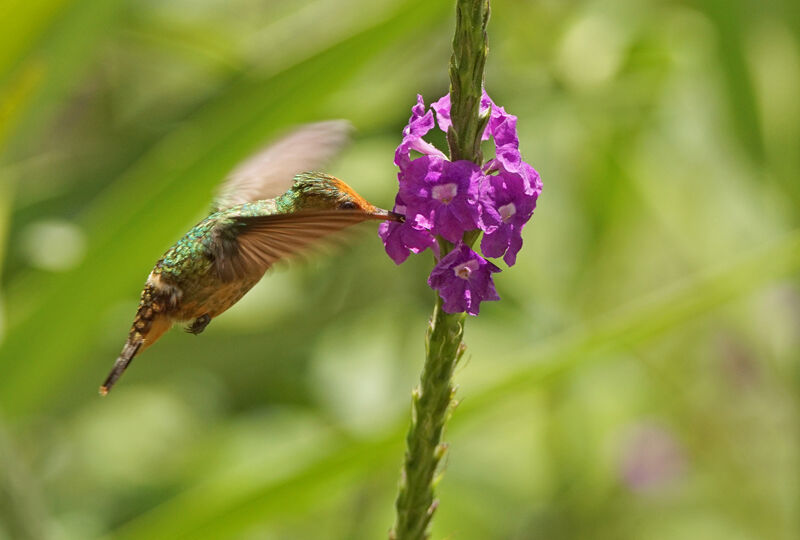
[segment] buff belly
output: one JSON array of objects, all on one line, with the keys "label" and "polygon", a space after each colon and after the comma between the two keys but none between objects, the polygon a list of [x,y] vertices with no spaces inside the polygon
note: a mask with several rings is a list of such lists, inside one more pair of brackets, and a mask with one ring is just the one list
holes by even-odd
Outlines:
[{"label": "buff belly", "polygon": [[199,288],[191,291],[191,294],[183,294],[175,309],[171,314],[174,321],[190,321],[208,314],[212,319],[225,311],[241,299],[261,278],[242,281],[227,283],[220,283]]}]

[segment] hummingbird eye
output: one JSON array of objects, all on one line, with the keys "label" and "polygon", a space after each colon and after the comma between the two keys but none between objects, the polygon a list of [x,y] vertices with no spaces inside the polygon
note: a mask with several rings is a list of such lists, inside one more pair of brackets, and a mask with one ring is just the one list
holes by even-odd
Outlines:
[{"label": "hummingbird eye", "polygon": [[357,204],[355,202],[349,201],[345,201],[339,205],[339,209],[346,210],[353,210],[358,208]]}]

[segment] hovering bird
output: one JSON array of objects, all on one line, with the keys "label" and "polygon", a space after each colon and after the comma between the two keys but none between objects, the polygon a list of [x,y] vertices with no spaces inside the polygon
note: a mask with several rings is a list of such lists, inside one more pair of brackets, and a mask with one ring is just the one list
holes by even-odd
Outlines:
[{"label": "hovering bird", "polygon": [[350,126],[345,121],[330,121],[303,126],[243,162],[228,177],[217,196],[212,213],[188,232],[158,260],[146,281],[135,318],[127,340],[109,375],[100,388],[100,395],[106,395],[134,358],[159,339],[176,322],[188,322],[187,332],[200,334],[212,320],[240,300],[262,277],[273,264],[299,254],[320,240],[349,226],[368,220],[403,220],[403,216],[373,206],[342,181],[330,175],[309,171],[321,169],[347,143]]}]

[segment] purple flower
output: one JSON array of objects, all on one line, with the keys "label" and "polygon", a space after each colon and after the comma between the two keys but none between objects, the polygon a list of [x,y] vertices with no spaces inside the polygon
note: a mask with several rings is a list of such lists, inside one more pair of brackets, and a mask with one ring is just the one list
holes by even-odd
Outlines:
[{"label": "purple flower", "polygon": [[508,266],[513,266],[523,243],[521,235],[522,229],[533,214],[541,187],[538,173],[527,163],[521,162],[520,166],[521,174],[511,173],[501,168],[496,175],[488,176],[481,189],[481,227],[484,233],[481,243],[481,252],[488,257],[497,257],[504,256],[504,260]]},{"label": "purple flower", "polygon": [[405,261],[411,252],[417,254],[430,247],[438,254],[438,246],[434,237],[420,222],[422,215],[409,216],[405,204],[398,193],[395,200],[394,212],[407,216],[406,220],[402,223],[391,221],[384,221],[379,225],[378,233],[384,244],[386,252],[394,262],[398,265]]},{"label": "purple flower", "polygon": [[[437,263],[429,279],[429,285],[438,291],[443,299],[445,311],[477,313],[481,301],[498,299],[490,275],[500,270],[462,243],[464,232],[482,229],[481,249],[486,257],[503,257],[507,265],[512,266],[522,246],[521,230],[534,212],[542,186],[538,172],[521,158],[516,127],[517,118],[495,104],[484,90],[479,112],[490,115],[482,140],[494,139],[495,157],[481,167],[469,161],[452,162],[439,150],[423,139],[436,124],[445,134],[452,126],[450,95],[446,95],[426,109],[423,98],[419,95],[395,155],[395,163],[398,167],[399,190],[394,210],[406,216],[405,223],[388,222],[380,225],[379,232],[388,254],[398,264],[403,263],[410,253],[419,253],[431,246],[438,257],[437,235],[456,245],[455,249]],[[422,155],[412,159],[411,150]]]},{"label": "purple flower", "polygon": [[443,311],[451,313],[467,312],[472,315],[478,315],[481,301],[500,300],[490,274],[501,271],[498,267],[484,259],[464,244],[459,244],[456,248],[440,260],[432,271],[428,280],[429,286],[438,292],[443,301]]},{"label": "purple flower", "polygon": [[409,164],[410,160],[410,151],[414,150],[425,155],[434,155],[446,160],[446,156],[432,145],[421,138],[434,127],[433,113],[430,110],[425,113],[425,105],[422,96],[418,94],[417,99],[417,103],[412,109],[412,114],[407,125],[403,131],[403,140],[396,150],[394,163],[401,169]]},{"label": "purple flower", "polygon": [[[448,93],[430,106],[436,113],[437,124],[442,131],[446,133],[452,124],[450,115],[451,105],[450,94]],[[480,114],[484,114],[491,108],[493,108],[493,103],[484,89],[482,96],[480,106]],[[490,129],[488,125],[482,136],[482,140],[488,140],[490,133]]]},{"label": "purple flower", "polygon": [[472,162],[466,161],[451,162],[435,156],[423,156],[412,161],[400,171],[400,196],[407,206],[406,218],[454,243],[461,240],[463,233],[479,227],[479,215],[478,198],[483,174],[480,168]]},{"label": "purple flower", "polygon": [[509,172],[520,172],[523,163],[519,150],[519,144],[516,127],[517,117],[506,113],[503,107],[500,107],[493,104],[492,114],[487,128],[491,133],[494,138],[496,147],[495,156],[495,161]]},{"label": "purple flower", "polygon": [[[490,136],[494,138],[496,149],[495,153],[496,157],[491,163],[496,160],[504,168],[510,172],[520,172],[523,163],[519,151],[519,143],[516,129],[517,117],[506,112],[504,108],[495,104],[484,90],[480,106],[480,113],[484,114],[490,110],[490,118],[481,140],[488,140]],[[436,117],[439,128],[446,133],[452,124],[450,118],[451,108],[450,95],[448,94],[430,106],[436,113]]]}]

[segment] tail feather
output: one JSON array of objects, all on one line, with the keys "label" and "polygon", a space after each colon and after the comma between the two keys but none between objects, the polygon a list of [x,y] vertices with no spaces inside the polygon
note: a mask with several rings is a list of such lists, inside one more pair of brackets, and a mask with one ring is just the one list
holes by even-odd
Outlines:
[{"label": "tail feather", "polygon": [[158,340],[172,325],[172,319],[167,315],[163,313],[163,308],[150,301],[149,290],[145,289],[142,300],[126,343],[104,383],[100,387],[99,392],[102,396],[106,395],[130,364],[133,358]]},{"label": "tail feather", "polygon": [[99,391],[102,396],[106,395],[127,368],[139,350],[144,340],[139,335],[138,339],[134,338],[130,339],[126,344],[105,381],[101,386]]}]

